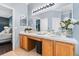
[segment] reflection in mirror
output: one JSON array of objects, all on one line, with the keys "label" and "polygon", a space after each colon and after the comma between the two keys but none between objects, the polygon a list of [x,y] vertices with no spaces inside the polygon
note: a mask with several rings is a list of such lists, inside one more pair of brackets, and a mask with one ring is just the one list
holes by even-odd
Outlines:
[{"label": "reflection in mirror", "polygon": [[61,18],[54,18],[53,16],[52,21],[52,28],[53,30],[58,31],[60,27],[60,24]]},{"label": "reflection in mirror", "polygon": [[40,31],[40,19],[37,19],[36,22],[36,31]]},{"label": "reflection in mirror", "polygon": [[[62,8],[58,9],[60,10],[56,9],[57,11],[55,12],[59,12],[57,14],[55,13],[52,18],[52,29],[50,30],[53,30],[57,32],[58,30],[59,32],[61,27],[60,26],[60,21],[65,19],[72,18],[72,4],[61,4],[64,6],[61,6],[63,7],[59,6],[60,7]],[[55,16],[57,17],[54,17]]]},{"label": "reflection in mirror", "polygon": [[48,31],[48,19],[46,18],[44,18],[40,20],[40,30],[43,31]]},{"label": "reflection in mirror", "polygon": [[[54,31],[52,30],[58,31],[60,27],[60,21],[66,18],[72,18],[72,3],[56,3],[53,7],[46,9],[48,10],[43,10],[39,12],[34,15],[33,15],[30,17],[32,21],[28,23],[31,23],[33,27],[31,28],[34,28],[36,31],[37,23],[39,24],[39,23],[35,20],[40,19],[40,25],[39,28],[40,26],[40,31]],[[37,4],[37,5],[41,6],[43,4],[41,3]],[[36,8],[36,7],[35,6],[35,8]],[[36,18],[35,19],[35,17],[36,17]]]}]

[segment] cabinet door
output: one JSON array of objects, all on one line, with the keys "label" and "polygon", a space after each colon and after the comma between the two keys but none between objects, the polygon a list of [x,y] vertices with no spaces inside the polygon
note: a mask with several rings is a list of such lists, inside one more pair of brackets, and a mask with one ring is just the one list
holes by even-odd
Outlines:
[{"label": "cabinet door", "polygon": [[55,46],[56,44],[55,48],[56,52],[55,50],[55,55],[58,56],[73,56],[74,54],[74,45],[62,42],[55,42]]},{"label": "cabinet door", "polygon": [[52,56],[53,54],[54,49],[53,46],[53,41],[49,40],[44,39],[46,40],[44,40],[43,38],[42,43],[42,55],[45,56]]},{"label": "cabinet door", "polygon": [[20,35],[20,47],[26,49],[27,51],[28,47],[28,41],[27,36],[23,35]]},{"label": "cabinet door", "polygon": [[22,47],[27,50],[28,50],[28,41],[27,36],[23,36],[22,41]]}]

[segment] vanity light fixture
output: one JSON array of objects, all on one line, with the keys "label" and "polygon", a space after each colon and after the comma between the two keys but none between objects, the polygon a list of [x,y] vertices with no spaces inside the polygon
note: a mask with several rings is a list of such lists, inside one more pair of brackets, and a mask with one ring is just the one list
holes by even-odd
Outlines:
[{"label": "vanity light fixture", "polygon": [[46,9],[55,5],[55,3],[50,3],[46,5],[35,10],[32,12],[34,13],[38,12],[42,10]]}]

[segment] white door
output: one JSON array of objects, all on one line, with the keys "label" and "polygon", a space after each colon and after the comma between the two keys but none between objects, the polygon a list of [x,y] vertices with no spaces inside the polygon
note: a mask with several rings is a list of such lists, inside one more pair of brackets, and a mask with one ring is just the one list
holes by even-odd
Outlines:
[{"label": "white door", "polygon": [[48,29],[48,19],[46,18],[42,19],[40,19],[40,30],[43,31],[47,31]]},{"label": "white door", "polygon": [[58,30],[60,27],[60,23],[61,19],[59,18],[52,18],[52,29],[56,31],[58,31]]}]

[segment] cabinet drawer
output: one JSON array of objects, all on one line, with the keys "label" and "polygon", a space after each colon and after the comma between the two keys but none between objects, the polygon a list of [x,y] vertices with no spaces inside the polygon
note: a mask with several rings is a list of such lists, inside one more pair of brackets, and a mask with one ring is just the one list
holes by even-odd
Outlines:
[{"label": "cabinet drawer", "polygon": [[41,41],[41,38],[34,37],[30,36],[27,37],[30,39],[32,39],[37,41]]}]

